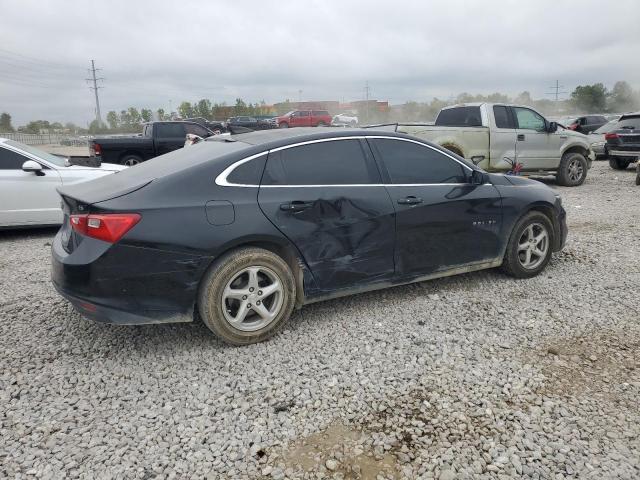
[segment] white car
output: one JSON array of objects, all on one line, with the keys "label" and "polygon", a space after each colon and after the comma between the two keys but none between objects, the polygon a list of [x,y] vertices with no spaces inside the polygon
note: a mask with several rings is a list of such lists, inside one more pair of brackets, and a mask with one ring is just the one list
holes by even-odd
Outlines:
[{"label": "white car", "polygon": [[103,164],[99,167],[70,166],[67,159],[53,155],[33,147],[8,139],[0,138],[0,228],[32,226],[57,225],[62,223],[61,201],[56,189],[60,186],[89,180],[120,171],[128,167],[112,164]]},{"label": "white car", "polygon": [[333,117],[332,122],[333,125],[340,125],[357,126],[358,122],[358,117],[354,115],[350,114],[338,114]]}]

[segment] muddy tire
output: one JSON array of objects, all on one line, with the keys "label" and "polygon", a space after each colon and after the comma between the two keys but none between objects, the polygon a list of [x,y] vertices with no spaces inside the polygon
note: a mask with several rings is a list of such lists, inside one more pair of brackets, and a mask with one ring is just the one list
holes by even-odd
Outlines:
[{"label": "muddy tire", "polygon": [[546,215],[536,211],[531,211],[517,222],[512,231],[505,253],[501,269],[504,273],[517,278],[530,278],[539,274],[546,266],[550,260],[553,248],[554,236],[552,223]]},{"label": "muddy tire", "polygon": [[620,157],[610,157],[609,160],[609,164],[612,169],[617,170],[626,170],[631,162],[627,160],[619,158]]},{"label": "muddy tire", "polygon": [[585,157],[579,153],[565,153],[562,157],[556,177],[557,183],[564,186],[572,187],[581,185],[586,179],[588,167]]},{"label": "muddy tire", "polygon": [[277,255],[267,250],[252,247],[239,249],[221,258],[210,267],[201,282],[198,294],[198,307],[201,318],[207,327],[224,342],[234,345],[245,345],[264,341],[273,335],[289,318],[294,307],[296,295],[296,286],[294,277],[287,263]]},{"label": "muddy tire", "polygon": [[128,166],[133,166],[138,164],[142,162],[142,158],[137,155],[131,154],[126,154],[120,159],[120,163],[123,165]]}]

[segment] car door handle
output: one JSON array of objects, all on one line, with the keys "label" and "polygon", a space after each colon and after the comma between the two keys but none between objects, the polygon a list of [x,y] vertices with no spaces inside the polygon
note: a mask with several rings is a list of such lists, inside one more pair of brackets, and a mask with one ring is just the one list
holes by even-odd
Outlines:
[{"label": "car door handle", "polygon": [[280,205],[280,209],[284,211],[300,211],[304,210],[313,206],[313,202],[297,201],[291,201],[293,202],[282,204]]},{"label": "car door handle", "polygon": [[525,134],[518,134],[517,137],[517,141],[525,141]]},{"label": "car door handle", "polygon": [[410,205],[419,204],[423,202],[422,198],[413,196],[406,196],[408,197],[398,199],[396,203],[403,205]]}]

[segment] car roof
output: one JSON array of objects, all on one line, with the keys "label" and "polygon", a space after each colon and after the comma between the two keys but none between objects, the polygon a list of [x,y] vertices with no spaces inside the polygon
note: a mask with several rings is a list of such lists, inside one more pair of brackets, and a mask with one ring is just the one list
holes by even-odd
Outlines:
[{"label": "car roof", "polygon": [[[253,146],[262,146],[266,149],[275,148],[296,142],[301,142],[329,138],[356,136],[373,136],[378,135],[391,136],[403,138],[412,138],[407,135],[393,132],[359,128],[308,127],[294,127],[296,128],[260,130],[226,137],[214,136],[206,139],[207,142],[223,141],[226,142],[241,142]],[[417,139],[423,142],[424,140]]]},{"label": "car roof", "polygon": [[621,115],[618,121],[630,118],[640,117],[640,111],[638,112],[628,113]]}]

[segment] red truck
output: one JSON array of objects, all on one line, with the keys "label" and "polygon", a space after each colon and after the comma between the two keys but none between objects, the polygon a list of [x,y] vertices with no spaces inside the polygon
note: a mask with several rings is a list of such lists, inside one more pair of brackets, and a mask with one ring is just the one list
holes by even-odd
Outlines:
[{"label": "red truck", "polygon": [[279,128],[300,127],[306,127],[327,126],[331,124],[332,118],[326,110],[297,110],[289,112],[284,115],[277,117],[277,123]]}]

